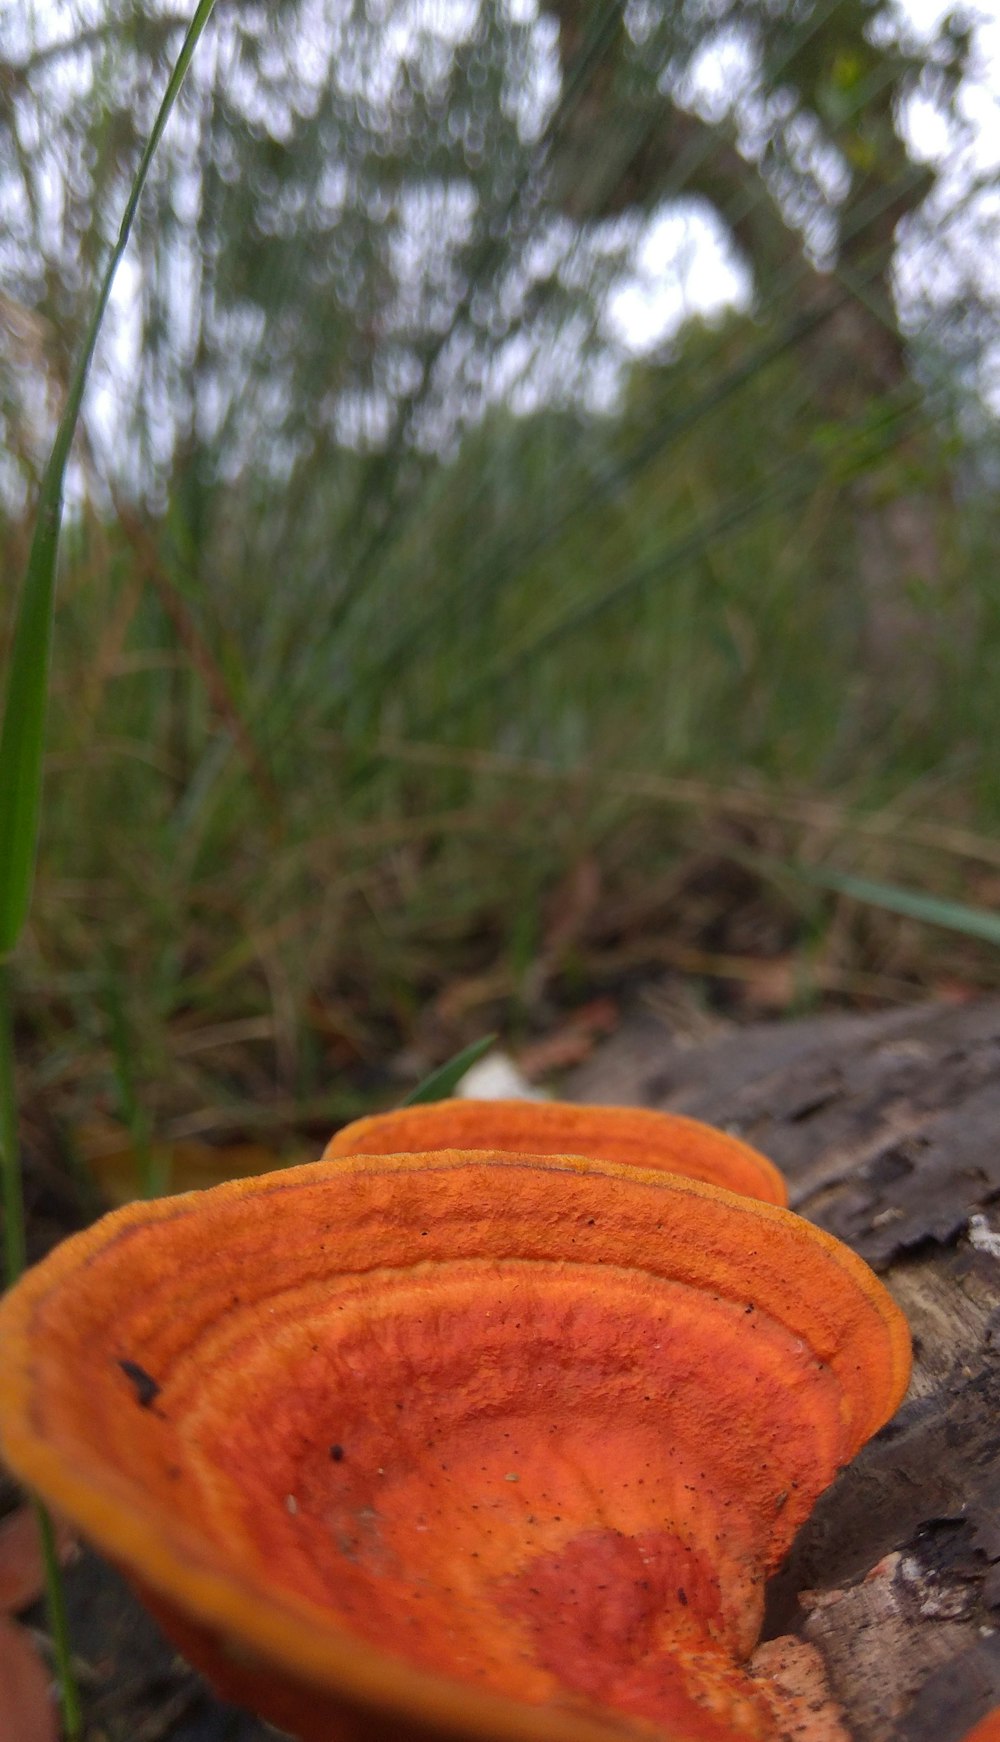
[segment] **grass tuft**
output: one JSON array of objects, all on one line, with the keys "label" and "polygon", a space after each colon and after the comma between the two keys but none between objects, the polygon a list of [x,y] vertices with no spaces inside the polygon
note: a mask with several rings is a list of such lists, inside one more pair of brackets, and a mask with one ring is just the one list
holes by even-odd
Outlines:
[{"label": "grass tuft", "polygon": [[422,1080],[399,1104],[406,1107],[438,1101],[450,1097],[458,1084],[468,1071],[486,1055],[497,1039],[496,1034],[491,1034],[472,1043]]}]

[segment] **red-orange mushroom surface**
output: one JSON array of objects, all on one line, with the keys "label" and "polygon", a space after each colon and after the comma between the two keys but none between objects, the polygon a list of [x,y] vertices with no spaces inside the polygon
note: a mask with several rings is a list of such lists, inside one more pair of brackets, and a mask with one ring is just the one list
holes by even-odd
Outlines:
[{"label": "red-orange mushroom surface", "polygon": [[310,1742],[453,1737],[508,1742],[594,1742],[628,1736],[704,1742],[791,1737],[795,1727],[779,1685],[747,1673],[761,1618],[763,1584],[823,1487],[897,1406],[907,1381],[910,1347],[903,1319],[876,1278],[848,1249],[786,1210],[659,1171],[562,1157],[477,1153],[346,1157],[120,1210],[58,1248],[0,1303],[0,1451],[14,1470],[130,1574],[182,1647],[229,1693]]},{"label": "red-orange mushroom surface", "polygon": [[1000,1706],[993,1709],[974,1726],[972,1730],[966,1733],[963,1742],[1000,1742]]},{"label": "red-orange mushroom surface", "polygon": [[340,1130],[327,1148],[326,1157],[355,1154],[423,1153],[441,1149],[478,1149],[534,1154],[574,1155],[663,1170],[780,1205],[788,1203],[784,1179],[770,1160],[737,1138],[686,1116],[647,1109],[551,1102],[456,1099],[404,1108],[357,1120]]}]

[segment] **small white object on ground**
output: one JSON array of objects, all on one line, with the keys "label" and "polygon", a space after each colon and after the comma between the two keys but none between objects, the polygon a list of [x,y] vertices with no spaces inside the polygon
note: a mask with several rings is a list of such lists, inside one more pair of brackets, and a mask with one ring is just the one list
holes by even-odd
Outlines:
[{"label": "small white object on ground", "polygon": [[968,1237],[974,1248],[1000,1260],[1000,1233],[993,1231],[986,1217],[981,1214],[973,1214],[968,1221]]},{"label": "small white object on ground", "polygon": [[459,1097],[484,1100],[520,1099],[540,1101],[550,1098],[528,1082],[514,1061],[503,1052],[494,1051],[475,1063],[460,1080],[455,1091]]}]

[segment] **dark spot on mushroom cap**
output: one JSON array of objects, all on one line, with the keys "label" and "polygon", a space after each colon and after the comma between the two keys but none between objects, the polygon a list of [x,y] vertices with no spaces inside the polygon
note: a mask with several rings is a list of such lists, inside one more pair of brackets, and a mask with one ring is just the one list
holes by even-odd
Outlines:
[{"label": "dark spot on mushroom cap", "polygon": [[161,1391],[161,1386],[141,1365],[128,1359],[119,1359],[118,1365],[134,1386],[137,1400],[142,1407],[149,1408]]}]

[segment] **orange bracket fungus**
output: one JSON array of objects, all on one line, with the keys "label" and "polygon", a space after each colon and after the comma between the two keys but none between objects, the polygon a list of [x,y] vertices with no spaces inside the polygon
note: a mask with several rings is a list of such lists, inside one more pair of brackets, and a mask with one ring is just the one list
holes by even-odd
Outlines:
[{"label": "orange bracket fungus", "polygon": [[487,1150],[534,1154],[573,1155],[657,1169],[696,1179],[774,1204],[787,1205],[784,1177],[768,1159],[739,1139],[687,1116],[636,1108],[535,1101],[454,1099],[414,1106],[357,1120],[342,1129],[328,1146],[326,1156],[427,1152],[440,1149]]},{"label": "orange bracket fungus", "polygon": [[309,1742],[450,1738],[495,1742],[786,1741],[816,1702],[778,1641],[756,1653],[765,1584],[821,1490],[898,1405],[907,1381],[910,1349],[903,1319],[880,1283],[852,1252],[775,1202],[774,1170],[735,1143],[674,1120],[588,1109],[465,1114],[447,1106],[382,1122],[394,1142],[425,1141],[424,1153],[381,1153],[375,1122],[360,1122],[319,1163],[119,1210],[58,1248],[0,1303],[0,1449],[12,1468],[129,1574],[181,1648],[226,1692]]},{"label": "orange bracket fungus", "polygon": [[963,1742],[1000,1742],[1000,1706],[992,1710],[974,1726],[972,1730],[966,1733]]}]

